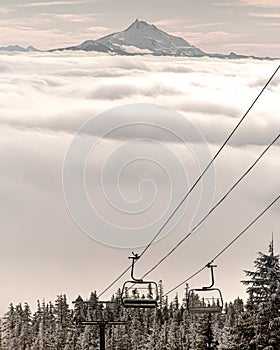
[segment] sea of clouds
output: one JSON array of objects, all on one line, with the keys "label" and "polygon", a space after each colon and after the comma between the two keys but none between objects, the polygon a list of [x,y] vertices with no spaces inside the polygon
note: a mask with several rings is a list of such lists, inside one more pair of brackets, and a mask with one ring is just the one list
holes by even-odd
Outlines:
[{"label": "sea of clouds", "polygon": [[[87,293],[93,288],[101,288],[125,267],[130,250],[112,248],[132,246],[135,237],[135,246],[147,242],[197,177],[208,160],[208,156],[215,153],[253,101],[277,66],[277,61],[231,60],[141,56],[125,57],[86,53],[58,53],[0,54],[0,209],[2,242],[1,247],[3,298],[0,308],[4,309],[10,301],[34,300],[38,298],[53,298],[58,292],[67,292],[72,297],[82,292]],[[198,188],[166,232],[172,233],[157,243],[139,269],[141,273],[173,246],[252,163],[263,150],[280,132],[279,106],[280,78],[278,73],[220,156],[206,179]],[[278,195],[280,182],[279,141],[270,150],[222,208],[193,237],[190,244],[179,250],[152,278],[166,280],[166,285],[171,287],[206,262]],[[87,156],[85,183],[93,211],[106,225],[96,222],[91,232],[81,233],[79,218],[69,214],[64,197],[62,180],[64,161],[73,139],[99,145]],[[220,283],[225,287],[228,299],[238,295],[242,269],[249,268],[257,250],[265,250],[272,230],[276,231],[279,243],[279,203],[256,226],[255,231],[225,258],[220,274]],[[151,118],[148,112],[141,127],[131,123],[143,122],[137,113],[117,113],[102,119],[102,112],[134,103],[137,112],[141,103],[151,107]],[[149,235],[141,240],[139,231],[127,246],[123,236],[119,243],[116,228],[123,231],[141,228]],[[75,134],[86,121],[96,119],[103,127],[87,128]],[[71,158],[69,167],[76,175],[79,153]],[[227,288],[230,273],[234,278],[235,288]],[[110,225],[114,227],[108,239],[106,230]],[[101,262],[107,273],[100,273]],[[176,162],[166,161],[173,155]],[[113,130],[116,121],[121,127]],[[183,132],[183,142],[177,134]],[[184,269],[173,268],[184,264]],[[201,136],[195,133],[193,128],[199,131]],[[123,149],[124,153],[114,153]]]}]

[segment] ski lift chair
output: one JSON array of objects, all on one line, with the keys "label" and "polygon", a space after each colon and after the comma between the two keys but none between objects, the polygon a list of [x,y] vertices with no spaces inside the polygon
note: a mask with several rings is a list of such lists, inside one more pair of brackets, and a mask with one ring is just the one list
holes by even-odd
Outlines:
[{"label": "ski lift chair", "polygon": [[132,280],[125,282],[122,288],[121,296],[121,300],[122,304],[125,308],[145,308],[145,309],[158,307],[158,287],[156,282],[152,281],[144,281],[141,279],[136,279],[134,276],[134,269],[135,261],[139,259],[138,254],[133,254],[133,256],[128,259],[132,259],[131,276]]},{"label": "ski lift chair", "polygon": [[192,314],[201,313],[199,314],[221,313],[223,309],[223,299],[221,291],[217,288],[213,288],[214,284],[214,273],[213,268],[217,266],[209,264],[206,266],[211,269],[211,285],[206,287],[191,289],[188,294],[188,311]]}]

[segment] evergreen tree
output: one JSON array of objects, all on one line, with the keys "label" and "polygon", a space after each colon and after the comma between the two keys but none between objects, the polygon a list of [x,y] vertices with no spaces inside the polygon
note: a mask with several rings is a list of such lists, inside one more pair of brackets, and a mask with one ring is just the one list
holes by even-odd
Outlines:
[{"label": "evergreen tree", "polygon": [[2,335],[3,337],[2,328],[2,320],[0,317],[0,350],[3,350],[2,343]]},{"label": "evergreen tree", "polygon": [[199,350],[217,350],[217,345],[218,343],[214,335],[212,321],[212,316],[211,314],[207,314],[202,316],[201,315],[201,320],[198,329],[199,338],[196,344],[196,349]]},{"label": "evergreen tree", "polygon": [[164,297],[163,299],[164,291],[164,287],[161,279],[158,284],[159,298],[159,305],[160,309],[162,309],[164,302]]},{"label": "evergreen tree", "polygon": [[16,348],[16,335],[15,331],[16,327],[16,314],[15,309],[12,303],[9,306],[8,312],[4,314],[3,323],[3,348],[6,350],[15,350]]},{"label": "evergreen tree", "polygon": [[244,313],[244,309],[243,300],[239,298],[236,298],[233,303],[225,304],[225,314],[223,318],[224,320],[223,324],[220,328],[219,336],[220,350],[232,350],[239,349],[240,339],[239,334],[239,330],[242,318]]},{"label": "evergreen tree", "polygon": [[249,298],[247,304],[247,313],[250,317],[250,327],[254,329],[254,335],[251,337],[250,342],[252,349],[257,348],[264,349],[269,347],[273,350],[280,349],[280,334],[279,330],[280,318],[280,276],[279,255],[275,255],[274,252],[273,239],[269,245],[269,249],[268,254],[258,253],[258,256],[254,263],[255,271],[245,271],[246,275],[249,279],[242,282],[249,287],[247,287],[247,291],[249,294]]},{"label": "evergreen tree", "polygon": [[80,297],[82,296],[78,296],[74,303],[74,307],[73,318],[74,323],[78,326],[80,325],[82,321],[86,321],[86,313],[87,315],[86,308],[86,304],[85,306],[83,299]]},{"label": "evergreen tree", "polygon": [[69,304],[68,306],[66,295],[59,295],[56,300],[55,303],[54,312],[56,328],[55,331],[55,337],[56,349],[59,350],[63,350],[66,345],[67,345],[67,341],[69,338],[69,333],[71,333],[72,324],[71,319],[70,311],[69,308]]},{"label": "evergreen tree", "polygon": [[29,306],[27,303],[25,303],[23,311],[20,305],[20,322],[21,326],[20,327],[20,331],[18,339],[19,345],[18,349],[21,350],[27,350],[31,349],[33,337],[32,336],[31,321],[32,323],[31,311]]},{"label": "evergreen tree", "polygon": [[50,303],[46,305],[44,300],[41,305],[38,300],[37,306],[37,310],[33,317],[31,329],[32,329],[33,341],[32,350],[52,350],[56,349],[55,346],[55,320],[53,312],[53,305]]},{"label": "evergreen tree", "polygon": [[94,328],[97,328],[92,326],[87,326],[83,329],[85,330],[81,333],[77,342],[77,348],[75,349],[88,350],[93,350],[97,349],[97,341],[94,337],[93,335],[94,333]]}]

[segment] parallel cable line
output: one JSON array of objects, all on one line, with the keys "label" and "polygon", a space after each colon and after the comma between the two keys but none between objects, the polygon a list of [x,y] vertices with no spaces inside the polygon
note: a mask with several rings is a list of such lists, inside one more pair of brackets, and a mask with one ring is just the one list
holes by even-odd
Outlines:
[{"label": "parallel cable line", "polygon": [[215,260],[216,260],[227,250],[252,226],[279,200],[280,196],[279,194],[262,212],[258,214],[258,215],[254,220],[250,222],[250,224],[243,229],[237,236],[220,251],[212,260],[193,274],[182,282],[177,285],[171,289],[166,293],[163,295],[165,296],[169,294],[193,278],[205,269],[206,269],[210,262],[211,265]]},{"label": "parallel cable line", "polygon": [[[233,135],[242,123],[249,113],[260,97],[266,89],[274,77],[280,69],[280,65],[279,65],[268,80],[250,106],[226,139],[215,155],[194,183],[186,194],[175,208],[163,225],[161,227],[156,234],[144,249],[139,255],[140,259],[147,251],[156,239],[168,224],[177,212],[181,206],[189,196],[205,174],[214,162],[221,152]],[[103,295],[106,292],[130,270],[130,265],[125,270],[104,289],[98,296],[99,297]]]},{"label": "parallel cable line", "polygon": [[146,277],[149,274],[153,271],[165,260],[183,243],[187,240],[186,239],[190,237],[191,235],[215,210],[228,196],[236,187],[250,172],[265,154],[271,147],[278,139],[279,139],[280,135],[279,133],[278,135],[266,148],[253,163],[234,184],[222,197],[209,211],[198,223],[198,224],[193,227],[190,232],[183,237],[163,258],[161,258],[159,262],[152,267],[149,271],[144,274],[142,278]]}]

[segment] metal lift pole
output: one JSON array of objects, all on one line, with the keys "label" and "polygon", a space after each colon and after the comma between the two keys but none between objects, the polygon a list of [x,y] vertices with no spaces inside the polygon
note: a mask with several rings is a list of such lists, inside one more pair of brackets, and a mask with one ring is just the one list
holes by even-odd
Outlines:
[{"label": "metal lift pole", "polygon": [[91,321],[87,322],[81,322],[82,325],[97,325],[99,326],[100,344],[100,350],[106,350],[105,332],[106,324],[109,324],[105,321]]},{"label": "metal lift pole", "polygon": [[[106,345],[105,330],[107,325],[116,326],[126,325],[128,323],[124,321],[111,321],[101,320],[97,320],[95,321],[80,321],[81,326],[82,325],[91,325],[99,326],[100,344],[100,350],[106,350]],[[76,304],[80,303],[81,304],[91,304],[91,302],[89,301],[84,301],[80,300],[82,301],[75,301],[72,303]],[[98,301],[95,303],[100,304],[112,304],[112,301]]]},{"label": "metal lift pole", "polygon": [[101,322],[99,323],[100,337],[100,350],[106,350],[105,343],[105,329],[106,325],[105,322]]},{"label": "metal lift pole", "polygon": [[107,325],[111,325],[115,326],[126,325],[127,323],[123,321],[111,321],[113,322],[107,321],[84,321],[86,322],[81,322],[81,325],[97,325],[99,326],[100,336],[100,350],[106,350],[105,332],[106,326]]}]

